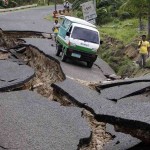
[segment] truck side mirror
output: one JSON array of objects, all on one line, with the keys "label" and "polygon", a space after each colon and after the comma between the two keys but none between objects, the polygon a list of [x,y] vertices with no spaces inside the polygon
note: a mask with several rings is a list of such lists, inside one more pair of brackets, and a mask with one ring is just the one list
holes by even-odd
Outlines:
[{"label": "truck side mirror", "polygon": [[103,44],[103,41],[100,40],[100,44]]},{"label": "truck side mirror", "polygon": [[66,36],[70,36],[70,32],[68,32],[67,31]]}]

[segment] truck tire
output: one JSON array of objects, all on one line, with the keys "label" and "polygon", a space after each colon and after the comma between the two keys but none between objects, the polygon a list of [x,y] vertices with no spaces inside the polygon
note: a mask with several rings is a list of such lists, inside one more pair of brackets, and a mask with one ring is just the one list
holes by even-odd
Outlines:
[{"label": "truck tire", "polygon": [[63,50],[62,54],[61,61],[64,62],[67,60],[67,56],[65,54]]},{"label": "truck tire", "polygon": [[62,50],[62,49],[61,45],[56,44],[56,56],[60,56],[60,54]]},{"label": "truck tire", "polygon": [[87,67],[90,68],[92,67],[94,62],[87,62]]}]

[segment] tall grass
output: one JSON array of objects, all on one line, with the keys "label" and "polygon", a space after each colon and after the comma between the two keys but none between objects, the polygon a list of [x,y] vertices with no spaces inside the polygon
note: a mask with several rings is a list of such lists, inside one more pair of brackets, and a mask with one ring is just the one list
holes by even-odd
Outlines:
[{"label": "tall grass", "polygon": [[142,32],[139,32],[139,27],[138,29],[139,24],[138,23],[138,19],[130,19],[123,21],[115,20],[112,22],[107,24],[100,27],[99,28],[100,32],[102,36],[105,35],[107,35],[115,38],[121,41],[123,41],[124,44],[128,44],[128,43],[132,42],[133,38],[134,39],[142,34],[146,34],[147,29],[146,20],[143,21],[144,29]]}]

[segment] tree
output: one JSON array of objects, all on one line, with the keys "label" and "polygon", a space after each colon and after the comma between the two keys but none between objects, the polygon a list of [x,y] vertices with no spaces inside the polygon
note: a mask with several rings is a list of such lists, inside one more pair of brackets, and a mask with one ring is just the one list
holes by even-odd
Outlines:
[{"label": "tree", "polygon": [[122,9],[126,10],[132,13],[139,18],[139,27],[140,31],[141,31],[143,27],[142,18],[142,17],[147,16],[148,20],[148,37],[150,40],[150,0],[128,0],[121,6],[121,10]]},{"label": "tree", "polygon": [[150,0],[147,0],[148,10],[148,39],[150,39]]},{"label": "tree", "polygon": [[97,0],[97,17],[98,15],[97,19],[97,23],[99,24],[103,24],[109,22],[111,22],[117,15],[117,11],[120,7],[122,4],[122,0]]},{"label": "tree", "polygon": [[131,13],[132,13],[139,18],[139,30],[142,31],[143,29],[142,17],[146,12],[148,10],[145,9],[146,5],[146,0],[127,0],[120,8],[120,10],[127,11]]}]

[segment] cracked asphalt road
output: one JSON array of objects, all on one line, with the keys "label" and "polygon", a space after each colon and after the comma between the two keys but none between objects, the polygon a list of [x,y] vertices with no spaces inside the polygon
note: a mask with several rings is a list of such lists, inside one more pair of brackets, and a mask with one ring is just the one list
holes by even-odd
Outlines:
[{"label": "cracked asphalt road", "polygon": [[[43,18],[50,14],[52,14],[53,10],[54,10],[54,6],[47,6],[45,7],[41,7],[33,8],[22,10],[12,12],[2,13],[0,15],[0,28],[5,31],[34,31],[50,33],[52,32],[51,28],[52,30],[53,23]],[[61,8],[61,6],[58,6],[58,8]]]},{"label": "cracked asphalt road", "polygon": [[[81,139],[86,138],[90,136],[90,129],[83,118],[81,116],[81,108],[70,108],[55,106],[55,104],[42,100],[45,98],[38,97],[35,93],[19,91],[19,92],[0,93],[0,107],[1,115],[0,120],[1,124],[0,131],[0,145],[6,149],[7,148],[14,149],[12,148],[25,149],[44,149],[46,150],[50,148],[56,150],[65,149],[63,150],[77,149],[78,144]],[[33,31],[38,32],[51,33],[53,24],[53,22],[50,22],[44,19],[44,17],[51,13],[55,9],[51,6],[47,7],[41,7],[24,10],[17,11],[13,12],[1,13],[0,16],[0,28],[5,31]],[[102,80],[106,79],[100,69],[94,65],[92,69],[87,68],[85,64],[81,63],[75,64],[71,63],[61,63],[62,68],[65,73],[68,77],[82,80],[87,81],[98,82]],[[34,41],[36,43],[30,43],[33,45],[44,52],[44,53],[56,58],[55,54],[55,47],[51,45],[50,40],[34,39],[29,39],[33,42]],[[60,60],[60,56],[56,59]],[[37,40],[36,42],[33,40]]]},{"label": "cracked asphalt road", "polygon": [[[24,40],[26,41],[26,45],[31,45],[35,47],[40,51],[48,56],[54,57],[55,58],[61,62],[61,64],[61,66],[63,70],[67,77],[77,79],[86,81],[91,82],[96,82],[96,83],[100,81],[105,80],[106,78],[103,74],[101,70],[95,65],[94,64],[92,68],[87,68],[86,63],[82,62],[76,62],[69,60],[66,63],[62,62],[61,61],[61,57],[57,57],[55,54],[56,52],[56,48],[57,47],[53,46],[50,45],[55,43],[52,40],[32,38],[25,38]],[[112,73],[113,75],[113,72]]]},{"label": "cracked asphalt road", "polygon": [[[45,17],[53,12],[54,8],[53,6],[48,6],[46,7],[40,7],[23,10],[11,12],[3,13],[0,14],[0,28],[2,28],[2,30],[9,31],[34,31],[41,32],[50,33],[52,32],[53,22],[51,22],[43,18]],[[71,62],[67,63],[61,63],[62,67],[64,71],[68,77],[86,81],[91,82],[98,82],[106,79],[102,72],[98,67],[94,65],[91,69],[87,68],[85,63],[81,63],[75,62],[77,63]],[[39,40],[40,43],[38,43],[38,41],[32,39],[32,41],[27,40],[30,42],[28,43],[30,43],[45,51],[54,57],[55,57],[55,47],[52,47],[50,43],[48,45],[48,41],[44,40],[46,41]],[[59,4],[58,9],[62,7]],[[58,60],[60,60],[60,57],[57,57]],[[112,74],[114,73],[113,71]]]},{"label": "cracked asphalt road", "polygon": [[[1,114],[5,114],[1,118],[2,125],[0,129],[1,133],[1,138],[0,142],[3,147],[8,147],[8,149],[12,139],[13,140],[12,145],[15,147],[13,144],[17,144],[16,141],[22,140],[22,137],[24,142],[26,137],[22,136],[18,137],[21,132],[17,134],[14,129],[16,128],[20,130],[20,126],[15,126],[15,122],[13,125],[13,121],[21,123],[21,127],[26,129],[27,132],[21,134],[27,136],[27,142],[22,144],[22,141],[19,143],[22,150],[25,146],[25,149],[32,149],[34,146],[37,150],[40,147],[45,149],[49,149],[50,145],[55,146],[53,143],[61,143],[60,147],[57,147],[57,149],[76,149],[78,143],[81,138],[89,137],[90,133],[90,130],[83,120],[80,115],[82,111],[78,108],[73,108],[69,109],[61,108],[51,103],[43,101],[42,103],[42,107],[37,106],[41,103],[42,98],[37,98],[37,95],[31,96],[34,93],[27,93],[21,92],[17,93],[13,92],[8,94],[6,93],[1,93],[0,98],[1,98],[0,102],[2,107],[0,107]],[[115,97],[116,95],[111,95],[118,92],[118,88],[114,87],[110,89],[106,89],[101,93],[100,97],[96,91],[90,93],[89,89],[83,91],[81,86],[75,85],[75,88],[73,88],[74,80],[68,81],[71,79],[61,83],[63,88],[66,87],[65,91],[70,91],[68,92],[72,97],[78,96],[80,101],[86,103],[89,99],[88,106],[91,107],[96,113],[100,112],[100,114],[116,116],[118,117],[116,120],[121,117],[130,120],[138,120],[140,123],[145,121],[149,126],[149,118],[141,121],[141,117],[139,114],[135,115],[130,115],[141,111],[146,113],[143,113],[143,118],[148,115],[149,115],[149,111],[145,112],[145,108],[147,108],[147,97],[139,98],[145,100],[139,108],[139,103],[131,103],[131,99],[129,98],[126,99],[129,103],[123,101],[119,101],[118,105],[114,104],[114,102],[107,100],[108,96],[111,98],[114,96],[116,99],[122,98],[126,94],[127,90],[118,98]],[[86,81],[91,82],[97,82],[102,81],[106,79],[105,75],[109,75],[114,74],[113,70],[102,61],[96,61],[94,66],[91,69],[87,68],[85,63],[69,61],[66,63],[61,62],[59,57],[55,57],[55,44],[52,40],[32,38],[25,39],[27,45],[32,45],[47,56],[53,57],[60,61],[62,69],[68,78],[72,78]],[[52,31],[53,22],[49,22],[43,18],[54,11],[53,5],[48,7],[41,7],[24,10],[13,12],[9,12],[0,14],[0,29],[7,31],[34,31],[40,32],[51,33]],[[68,125],[63,119],[70,120],[74,117],[72,116],[76,117],[73,126],[71,121]],[[141,141],[136,139],[129,143],[129,147],[135,145]],[[53,136],[57,133],[56,137],[62,136],[56,141],[52,138],[50,140],[52,132]],[[65,129],[72,136],[72,140],[67,134],[62,133]],[[108,146],[114,145],[115,140],[119,141],[120,135]],[[59,122],[50,127],[49,124],[53,122],[51,120]],[[52,119],[47,117],[43,118],[38,116],[48,116],[50,112]],[[34,118],[29,124],[24,120],[29,120],[34,117]],[[68,116],[61,114],[66,109],[66,113]],[[30,124],[31,122],[37,125],[36,128]],[[125,141],[130,141],[130,136],[128,140],[125,136]],[[58,131],[54,133],[53,132],[57,127]],[[7,133],[10,129],[10,133],[7,138]],[[62,139],[67,141],[61,144]],[[24,95],[30,95],[26,98],[24,98]],[[39,147],[34,143],[40,143]],[[135,111],[134,112],[132,106],[135,106]],[[150,84],[146,83],[146,88]],[[43,133],[47,135],[45,138],[43,135]],[[83,132],[82,134],[80,131],[80,127]],[[105,98],[101,97],[101,96],[106,95]],[[23,105],[19,106],[21,101]],[[42,123],[46,121],[47,125]],[[78,129],[74,131],[74,124],[76,129]],[[123,85],[121,89],[125,89]],[[10,122],[10,126],[6,125]],[[27,124],[30,128],[26,128]],[[67,138],[63,138],[64,134]],[[126,110],[126,105],[129,107]],[[63,128],[60,124],[63,123]],[[67,85],[63,86],[65,82]],[[23,121],[19,119],[24,118]],[[65,143],[70,140],[68,144]],[[13,103],[9,103],[10,100]],[[34,107],[31,110],[30,107]],[[7,120],[4,118],[10,118]],[[40,126],[37,124],[40,122]],[[62,127],[62,131],[59,129]],[[37,132],[34,130],[40,130]],[[70,143],[74,143],[71,146]],[[116,146],[122,146],[121,144]],[[95,93],[97,93],[97,98]],[[48,110],[46,108],[49,106]],[[39,112],[40,108],[42,110]],[[57,110],[59,110],[57,115]],[[20,111],[22,113],[20,116]],[[120,116],[120,111],[122,113]],[[138,119],[137,115],[140,117]],[[75,133],[77,135],[74,137]],[[46,138],[50,137],[48,140]],[[140,83],[137,85],[141,85]],[[99,102],[101,99],[101,103]],[[85,127],[83,131],[83,127]],[[18,138],[17,140],[14,138]],[[145,88],[145,82],[144,85]]]},{"label": "cracked asphalt road", "polygon": [[61,105],[56,102],[51,101],[34,92],[26,90],[24,91],[11,92],[1,93],[0,96],[0,146],[5,149],[28,150],[76,150],[80,139],[84,138],[88,138],[90,135],[90,129],[85,119],[81,117],[81,108],[59,106]]}]

